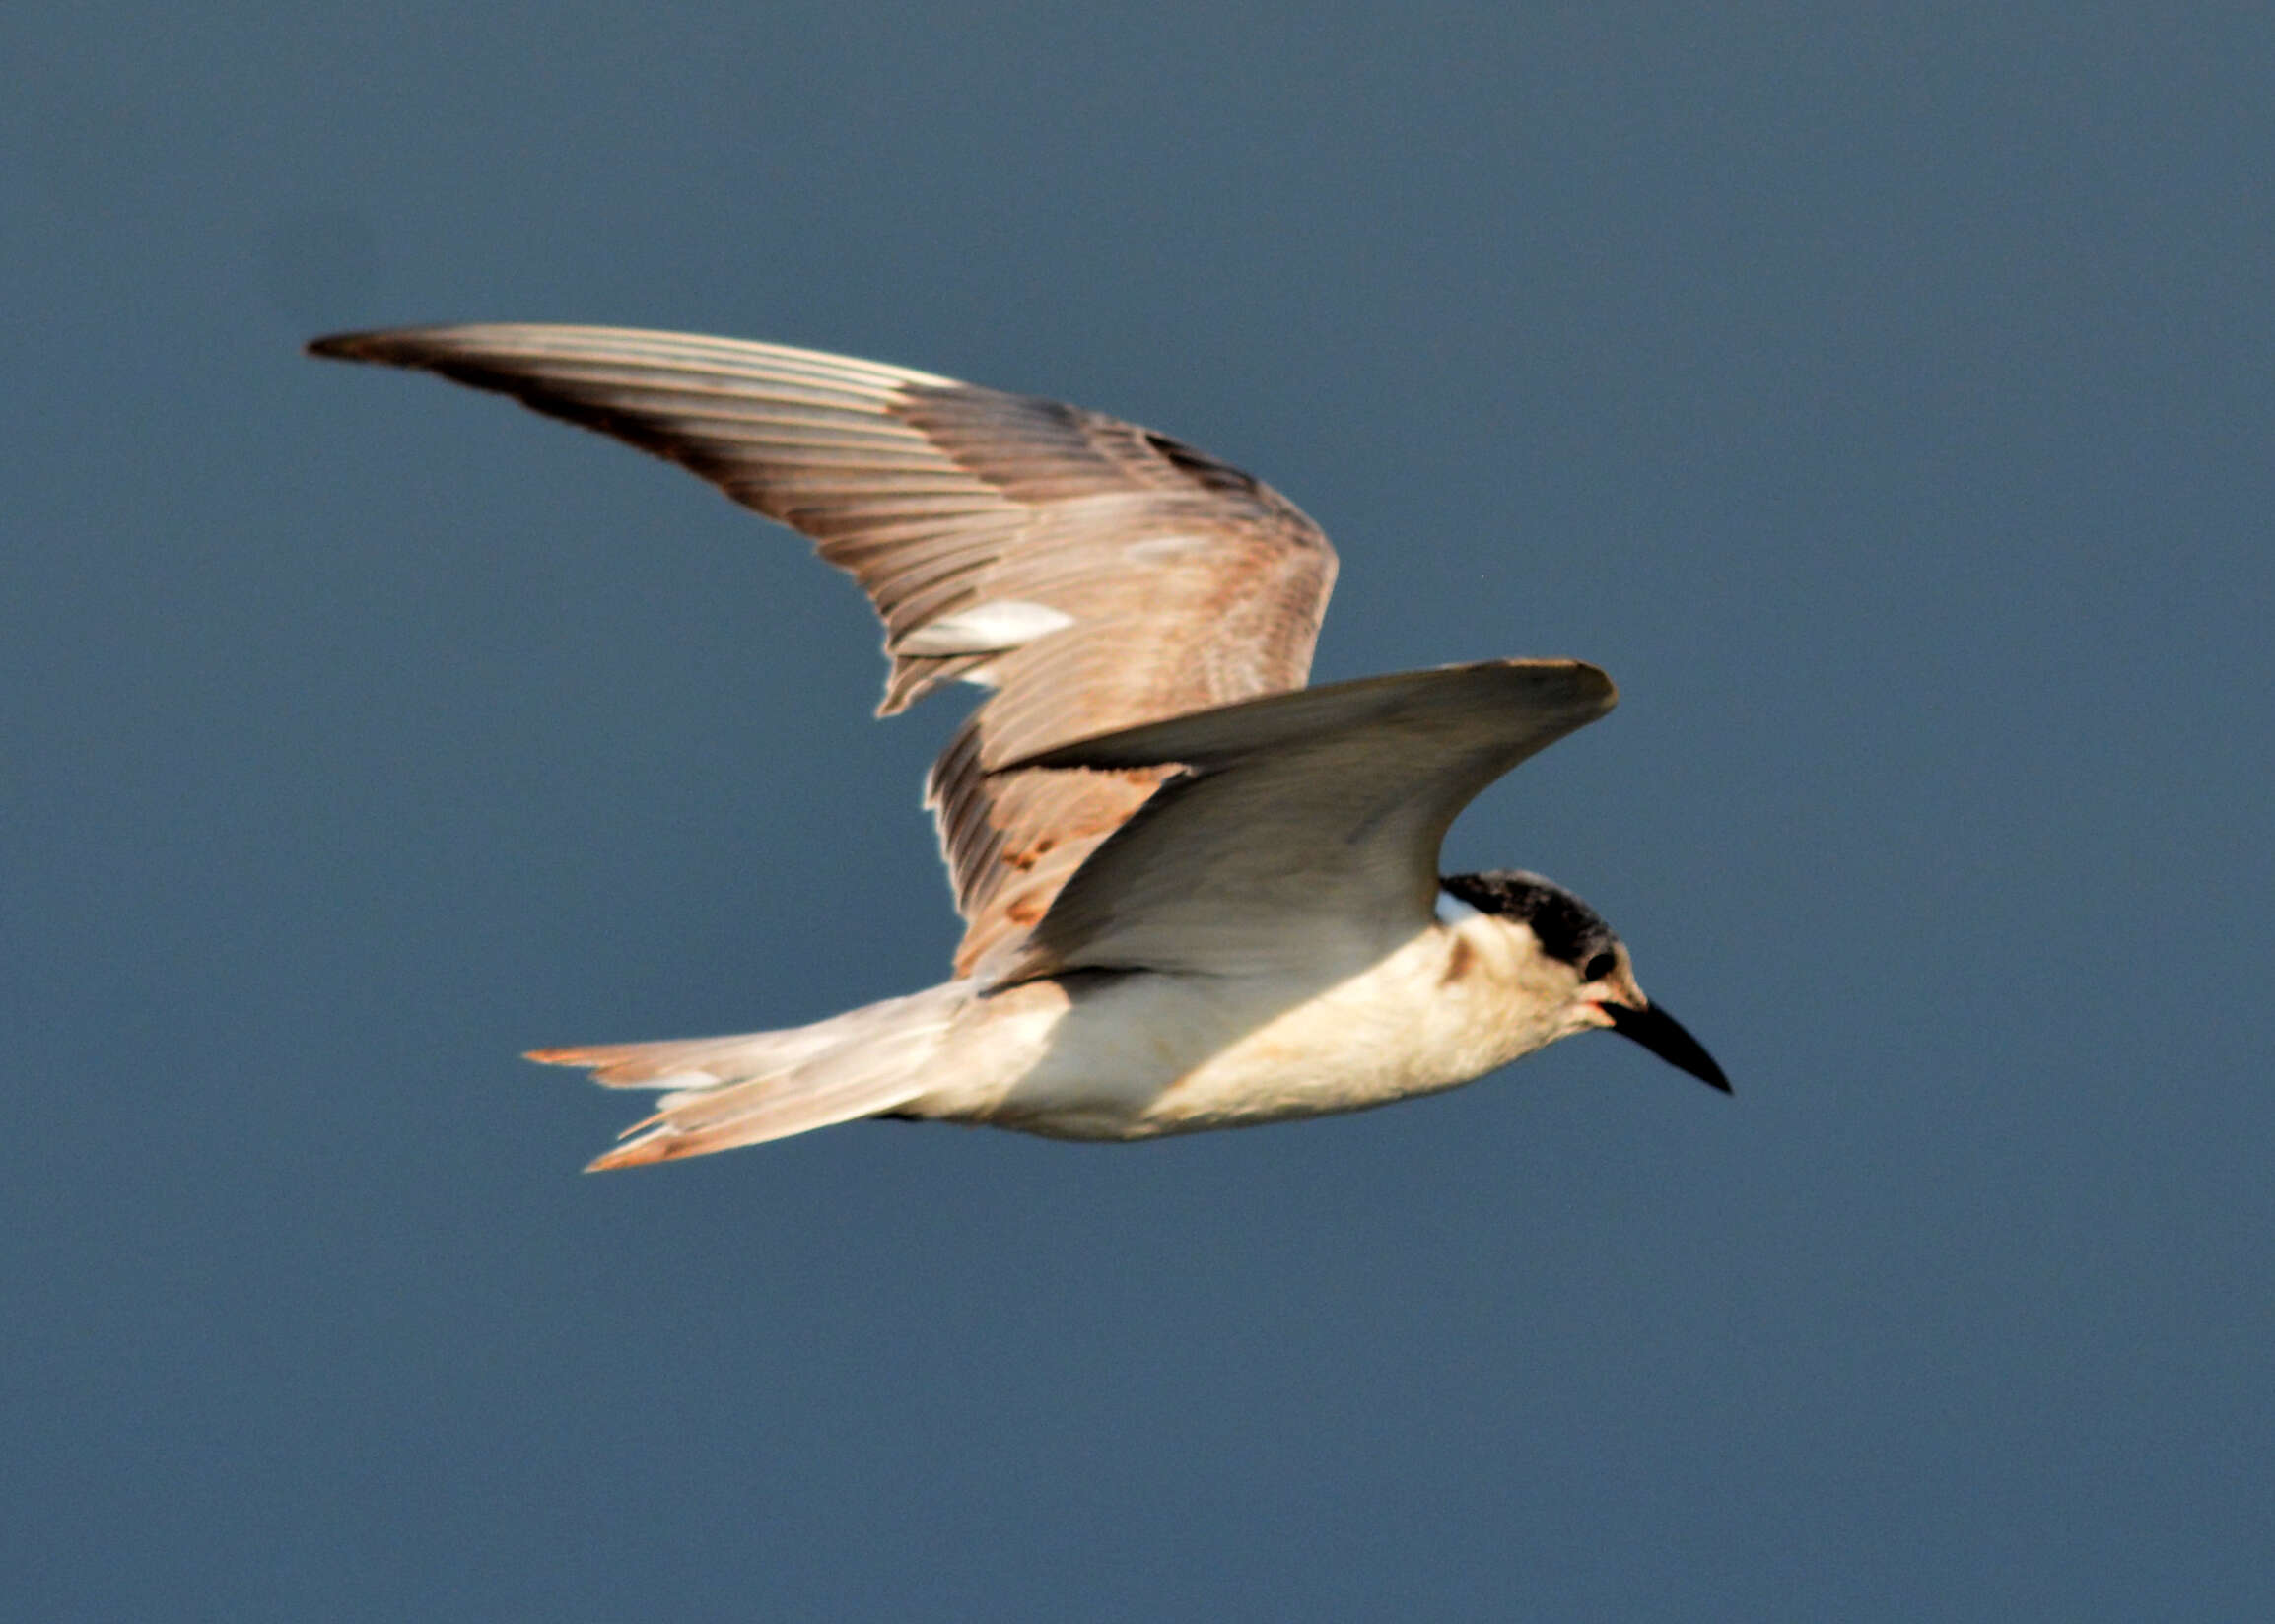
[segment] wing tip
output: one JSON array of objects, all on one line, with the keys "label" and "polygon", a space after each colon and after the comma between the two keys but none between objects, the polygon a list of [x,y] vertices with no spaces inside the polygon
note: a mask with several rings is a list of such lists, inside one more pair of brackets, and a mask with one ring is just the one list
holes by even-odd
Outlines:
[{"label": "wing tip", "polygon": [[352,361],[363,361],[380,359],[379,342],[389,335],[379,331],[360,330],[327,334],[307,341],[303,348],[303,353],[313,358]]},{"label": "wing tip", "polygon": [[1564,690],[1563,698],[1577,707],[1590,707],[1588,719],[1596,719],[1616,707],[1620,697],[1617,685],[1604,669],[1588,661],[1569,658],[1510,658],[1438,668],[1447,671],[1507,671],[1525,678],[1558,678]]},{"label": "wing tip", "polygon": [[1569,662],[1574,676],[1580,679],[1583,690],[1594,690],[1587,697],[1594,699],[1599,708],[1596,713],[1600,715],[1608,712],[1618,705],[1620,698],[1618,686],[1605,670],[1589,662],[1573,660]]},{"label": "wing tip", "polygon": [[303,344],[303,353],[312,358],[415,367],[429,366],[450,354],[450,339],[470,333],[482,324],[453,324],[446,323],[346,331],[317,336]]}]

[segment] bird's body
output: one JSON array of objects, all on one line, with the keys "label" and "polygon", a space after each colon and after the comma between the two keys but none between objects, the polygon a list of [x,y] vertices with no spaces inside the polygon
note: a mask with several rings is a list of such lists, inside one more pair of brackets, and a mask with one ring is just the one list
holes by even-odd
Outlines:
[{"label": "bird's body", "polygon": [[1364,1109],[1462,1083],[1576,1032],[1611,1026],[1722,1089],[1720,1069],[1636,987],[1623,945],[1570,893],[1525,873],[1438,877],[1438,842],[1463,804],[1524,758],[1611,709],[1616,694],[1600,670],[1568,660],[1505,660],[1303,688],[1336,559],[1324,536],[1277,493],[1188,445],[1094,413],[899,369],[769,345],[604,328],[478,326],[345,336],[316,343],[317,354],[428,369],[602,431],[687,465],[753,508],[804,532],[865,587],[887,627],[888,713],[953,677],[991,691],[936,763],[927,788],[967,928],[950,980],[932,988],[785,1032],[539,1051],[610,1085],[663,1090],[660,1108],[595,1168],[674,1159],[869,1116],[987,1124],[1063,1138],[1127,1140]]},{"label": "bird's body", "polygon": [[[1090,973],[1024,983],[998,996],[972,1028],[979,1040],[958,1052],[951,1037],[937,1073],[948,1080],[900,1108],[905,1116],[1014,1127],[1059,1138],[1126,1140],[1358,1110],[1455,1086],[1565,1036],[1527,986],[1531,961],[1506,928],[1481,914],[1453,924],[1433,921],[1380,955],[1333,951],[1242,980],[1175,973]],[[1511,1008],[1536,1012],[1535,1020],[1510,1020]]]}]

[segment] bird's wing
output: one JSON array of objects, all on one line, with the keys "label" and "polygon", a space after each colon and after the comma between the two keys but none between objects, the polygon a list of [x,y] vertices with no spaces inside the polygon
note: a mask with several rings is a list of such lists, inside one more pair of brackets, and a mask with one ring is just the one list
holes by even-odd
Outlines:
[{"label": "bird's wing", "polygon": [[822,558],[855,575],[884,623],[891,670],[880,713],[895,712],[942,682],[959,676],[993,689],[936,761],[927,785],[965,929],[957,973],[1030,928],[1084,858],[1150,796],[1165,770],[1000,773],[1001,765],[1074,739],[1302,685],[1336,570],[1335,554],[1320,529],[1281,497],[1247,475],[1178,441],[1095,413],[890,366],[767,344],[627,329],[496,323],[329,336],[309,347],[316,355],[423,369],[612,436],[691,469],[738,502],[814,539]]},{"label": "bird's wing", "polygon": [[1505,660],[1382,676],[1257,699],[1069,744],[1014,764],[1022,769],[1153,770],[1174,762],[1184,768],[1088,858],[999,979],[1007,981],[1082,968],[1249,973],[1296,958],[1311,962],[1392,943],[1421,925],[1434,908],[1440,841],[1461,808],[1516,764],[1612,709],[1617,691],[1601,669],[1573,661]]}]

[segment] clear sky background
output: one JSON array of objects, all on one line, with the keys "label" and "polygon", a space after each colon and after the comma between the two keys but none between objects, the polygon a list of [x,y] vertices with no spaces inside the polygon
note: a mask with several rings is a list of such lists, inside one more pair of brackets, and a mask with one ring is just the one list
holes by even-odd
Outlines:
[{"label": "clear sky background", "polygon": [[[0,1236],[0,1592],[13,1619],[2275,1617],[2275,1095],[2269,1057],[2275,778],[2275,10],[2247,5],[1564,6],[176,5],[90,0],[0,20],[0,982],[12,1133]],[[1623,706],[1489,792],[1453,833],[1448,866],[1535,866],[1588,897],[1738,1085],[1727,1101],[1611,1038],[1577,1040],[1465,1091],[1377,1114],[1124,1149],[875,1123],[630,1176],[580,1178],[626,1103],[514,1057],[524,1047],[789,1025],[937,980],[955,929],[917,789],[962,700],[875,725],[876,634],[850,583],[674,468],[439,381],[302,360],[321,330],[447,319],[566,319],[697,329],[838,349],[1089,404],[1187,438],[1286,491],[1343,550],[1321,678],[1509,654],[1587,657],[1621,682]]]}]

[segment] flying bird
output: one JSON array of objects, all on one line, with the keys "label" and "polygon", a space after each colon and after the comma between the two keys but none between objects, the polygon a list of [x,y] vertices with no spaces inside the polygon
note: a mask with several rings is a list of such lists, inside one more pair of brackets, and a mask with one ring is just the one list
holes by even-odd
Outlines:
[{"label": "flying bird", "polygon": [[686,467],[743,506],[803,534],[863,588],[885,628],[885,715],[955,680],[986,691],[930,772],[926,791],[965,930],[944,982],[798,1028],[723,1037],[535,1050],[532,1059],[586,1068],[602,1085],[660,1091],[655,1110],[590,1166],[601,1170],[703,1154],[868,1116],[983,1124],[1070,1139],[1131,1140],[1365,1109],[1460,1085],[1570,1035],[1609,1028],[1724,1093],[1730,1085],[1707,1051],[1638,987],[1627,947],[1593,910],[1561,886],[1525,871],[1439,875],[1439,844],[1460,809],[1518,763],[1611,710],[1617,690],[1597,667],[1571,660],[1503,659],[1305,687],[1338,561],[1323,531],[1263,482],[1180,440],[1090,411],[897,367],[765,343],[604,327],[485,323],[337,335],[313,341],[310,354],[427,371],[608,435]]}]

